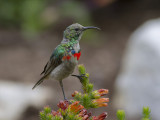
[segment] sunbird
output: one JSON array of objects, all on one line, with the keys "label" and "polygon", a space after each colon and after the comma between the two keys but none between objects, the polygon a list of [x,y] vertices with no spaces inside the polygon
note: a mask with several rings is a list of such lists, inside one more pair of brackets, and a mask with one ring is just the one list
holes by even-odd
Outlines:
[{"label": "sunbird", "polygon": [[[33,89],[43,82],[46,79],[53,79],[59,81],[63,94],[65,101],[66,99],[65,94],[62,81],[64,79],[73,73],[74,70],[76,66],[77,65],[81,55],[81,51],[80,47],[79,42],[83,34],[83,32],[89,29],[96,29],[101,30],[97,27],[91,26],[85,27],[77,23],[71,25],[66,28],[63,34],[63,38],[60,44],[54,50],[49,60],[45,66],[43,72],[40,74],[43,75],[34,86],[32,89]],[[79,75],[73,75],[71,76],[82,77]]]}]

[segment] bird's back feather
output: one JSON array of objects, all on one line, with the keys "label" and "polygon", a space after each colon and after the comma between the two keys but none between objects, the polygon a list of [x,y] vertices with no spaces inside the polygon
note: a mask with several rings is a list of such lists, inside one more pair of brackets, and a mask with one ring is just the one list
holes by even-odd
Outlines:
[{"label": "bird's back feather", "polygon": [[59,65],[62,63],[62,59],[65,54],[65,48],[61,45],[60,45],[56,47],[51,56],[50,59],[45,66],[43,72],[40,74],[45,74],[41,77],[40,81],[39,79],[38,81],[34,86],[32,89],[33,89],[37,86],[43,82],[43,81],[52,71],[53,70]]}]

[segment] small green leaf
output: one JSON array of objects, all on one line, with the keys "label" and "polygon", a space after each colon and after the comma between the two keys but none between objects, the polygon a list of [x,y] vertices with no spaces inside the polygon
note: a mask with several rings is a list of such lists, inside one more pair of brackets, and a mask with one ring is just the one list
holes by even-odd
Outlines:
[{"label": "small green leaf", "polygon": [[125,112],[122,110],[118,110],[117,113],[117,119],[120,120],[125,120]]},{"label": "small green leaf", "polygon": [[151,120],[150,115],[151,111],[149,107],[143,107],[143,116],[142,120]]},{"label": "small green leaf", "polygon": [[91,93],[93,89],[93,84],[88,84],[87,87],[86,93],[87,91],[87,93]]},{"label": "small green leaf", "polygon": [[46,120],[53,120],[53,116],[50,112],[48,115],[47,113]]},{"label": "small green leaf", "polygon": [[89,94],[84,94],[82,103],[84,104],[82,104],[87,110],[90,106],[91,100],[89,96],[87,95]]},{"label": "small green leaf", "polygon": [[49,106],[45,106],[47,107],[44,107],[44,113],[47,114],[51,113],[51,108]]},{"label": "small green leaf", "polygon": [[85,68],[83,64],[79,65],[78,66],[80,75],[81,74],[85,74],[86,72]]},{"label": "small green leaf", "polygon": [[41,110],[40,115],[40,119],[42,120],[46,120],[46,116],[43,110],[42,112]]}]

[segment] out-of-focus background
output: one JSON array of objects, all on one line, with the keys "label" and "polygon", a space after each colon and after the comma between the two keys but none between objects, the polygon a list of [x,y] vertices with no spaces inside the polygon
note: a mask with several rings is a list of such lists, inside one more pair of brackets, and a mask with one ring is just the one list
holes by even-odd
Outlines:
[{"label": "out-of-focus background", "polygon": [[[138,120],[141,116],[142,106],[150,106],[152,110],[152,118],[156,120],[160,117],[159,113],[160,103],[160,96],[158,91],[160,91],[160,63],[160,18],[160,1],[158,0],[72,0],[0,0],[0,120],[39,120],[38,113],[46,105],[50,105],[52,108],[57,109],[56,103],[63,98],[60,86],[57,81],[46,81],[33,91],[32,88],[39,78],[44,66],[46,63],[55,47],[61,42],[63,36],[63,32],[66,27],[73,23],[79,23],[85,26],[96,26],[102,29],[101,31],[89,30],[85,32],[80,42],[82,53],[82,55],[79,63],[83,63],[90,74],[90,81],[95,84],[94,89],[106,88],[110,91],[108,96],[110,99],[109,107],[105,108],[101,108],[97,111],[92,111],[92,113],[96,115],[104,111],[108,111],[108,120],[116,120],[116,109],[124,109],[126,112],[126,117],[130,120]],[[64,80],[64,89],[69,100],[74,90],[81,90],[81,85],[77,78],[68,77],[68,78]],[[76,69],[74,73],[78,73]]]}]

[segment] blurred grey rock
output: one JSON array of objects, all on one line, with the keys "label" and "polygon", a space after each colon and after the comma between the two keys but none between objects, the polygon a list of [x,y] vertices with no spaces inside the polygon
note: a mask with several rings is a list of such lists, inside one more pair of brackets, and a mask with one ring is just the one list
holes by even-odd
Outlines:
[{"label": "blurred grey rock", "polygon": [[45,105],[46,101],[50,99],[52,94],[53,95],[54,95],[53,90],[51,94],[51,90],[47,89],[44,89],[40,87],[36,90],[32,90],[33,84],[31,85],[26,85],[18,83],[12,82],[0,81],[0,120],[18,120],[21,116],[23,112],[27,109],[27,107],[31,106],[38,107]]},{"label": "blurred grey rock", "polygon": [[116,94],[114,98],[114,104],[118,109],[122,109],[126,110],[128,116],[132,117],[135,116],[142,115],[142,110],[143,106],[149,106],[151,109],[152,118],[155,120],[159,120],[160,116],[159,112],[160,110],[160,19],[156,19],[147,22],[135,31],[131,36],[129,40],[125,55],[123,60],[122,67],[120,73],[117,78],[115,86],[116,88]]}]

